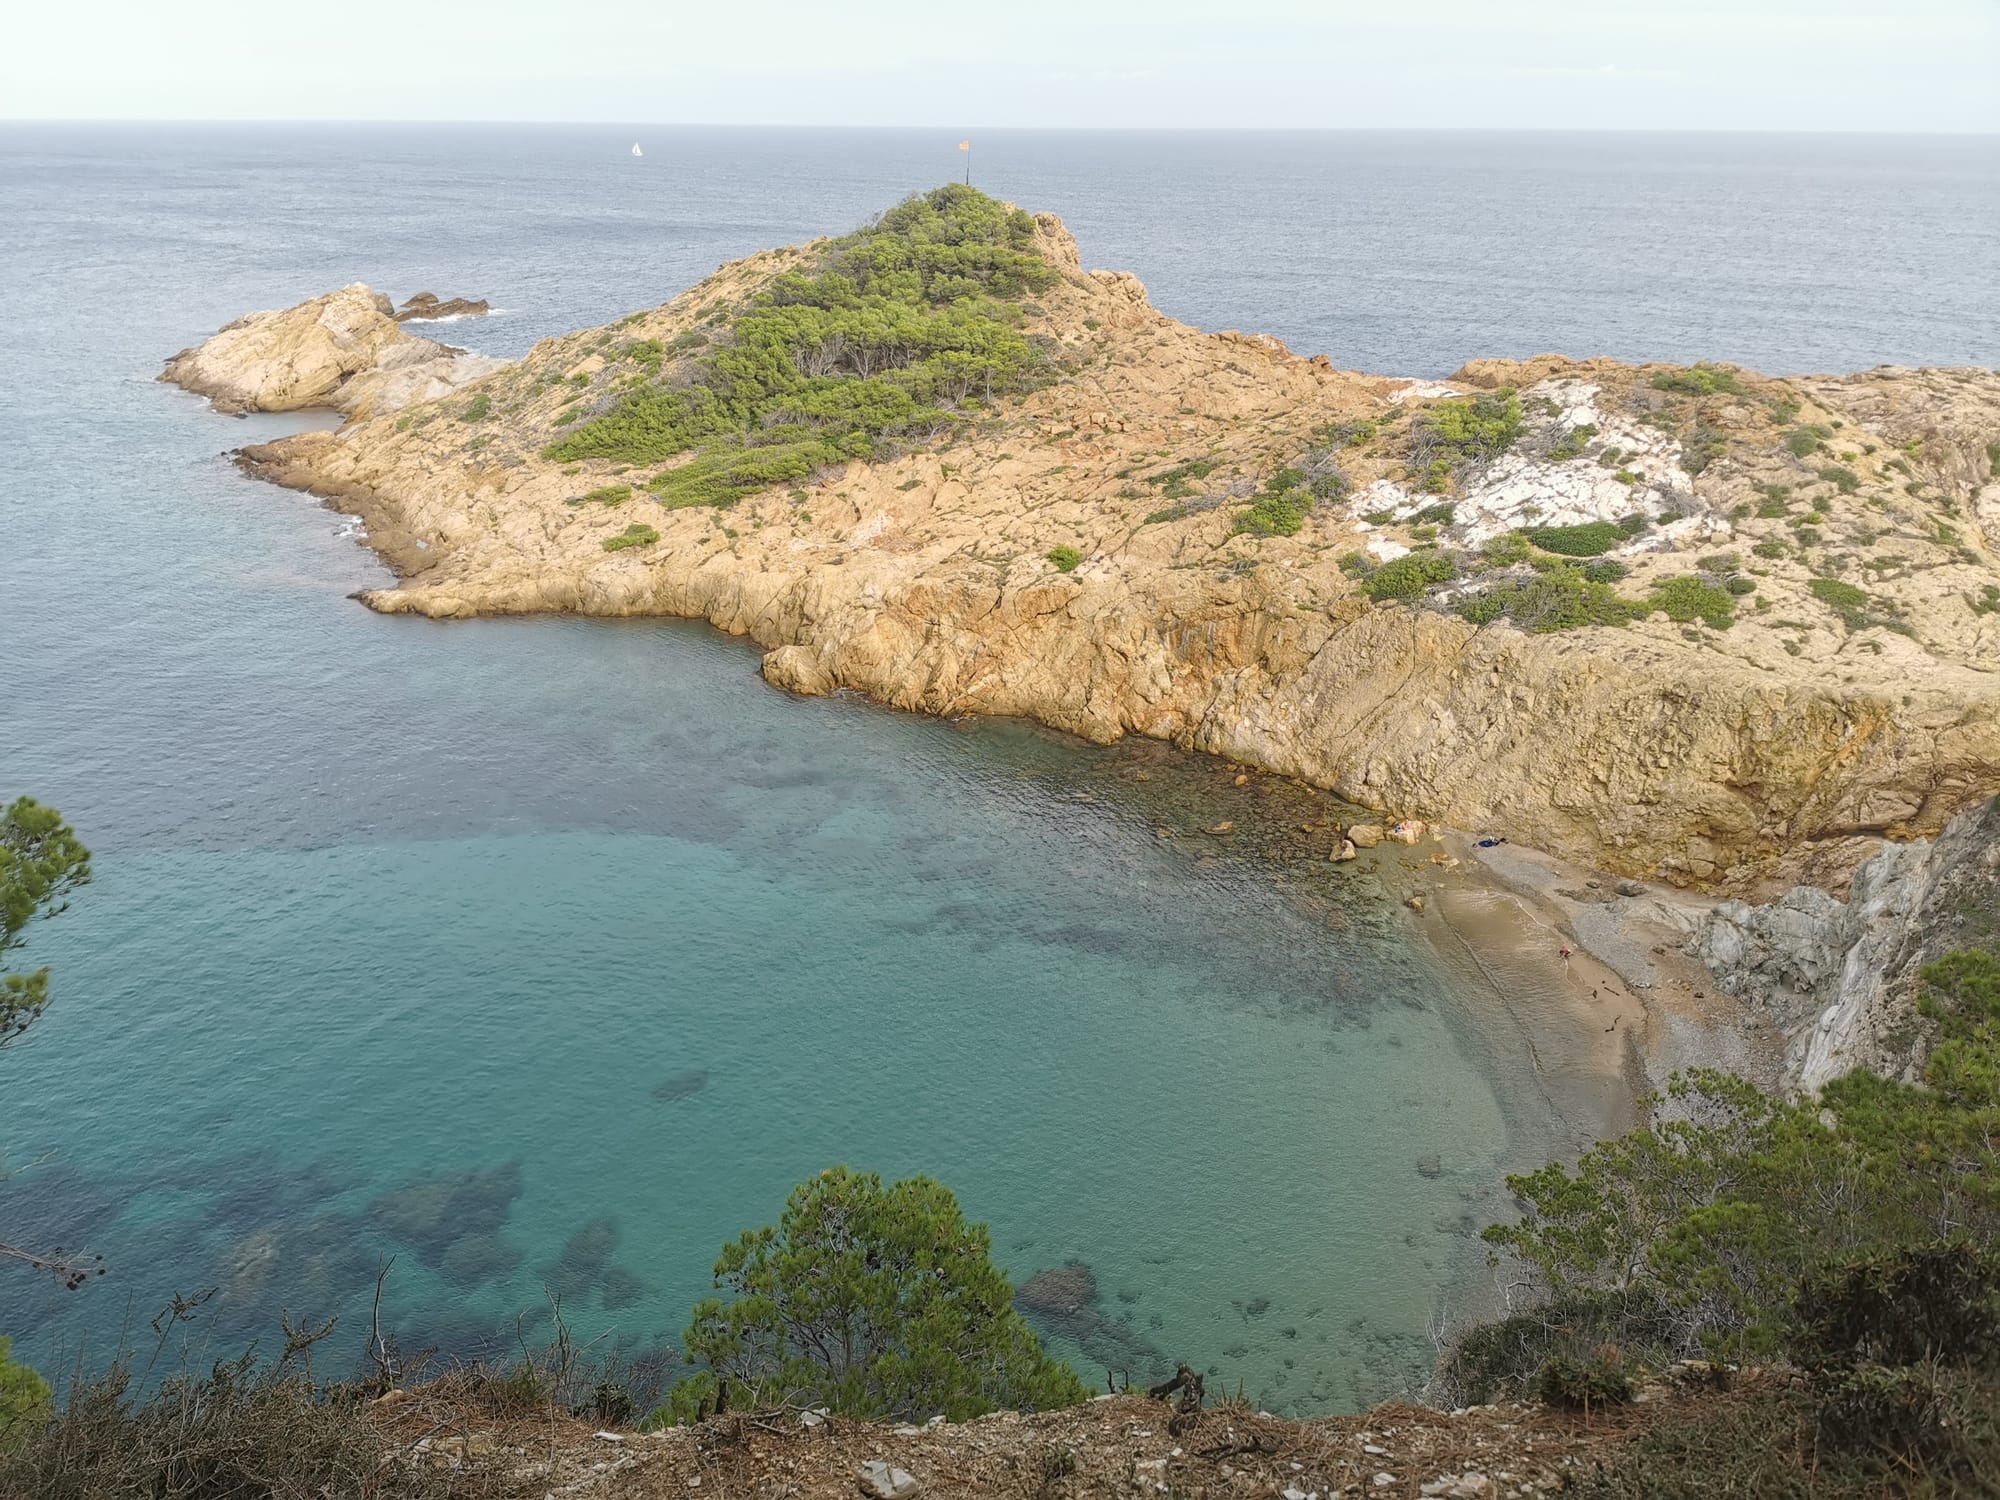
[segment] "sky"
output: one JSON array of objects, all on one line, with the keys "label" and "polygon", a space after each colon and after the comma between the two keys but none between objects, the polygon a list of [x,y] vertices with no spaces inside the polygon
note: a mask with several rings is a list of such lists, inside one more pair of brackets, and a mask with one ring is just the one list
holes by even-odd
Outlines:
[{"label": "sky", "polygon": [[2000,131],[2000,0],[1063,0],[1013,0],[983,5],[917,0],[356,0],[335,7],[228,0],[75,0],[17,7],[0,50],[0,118],[474,120],[948,127],[1296,128],[1431,127]]}]

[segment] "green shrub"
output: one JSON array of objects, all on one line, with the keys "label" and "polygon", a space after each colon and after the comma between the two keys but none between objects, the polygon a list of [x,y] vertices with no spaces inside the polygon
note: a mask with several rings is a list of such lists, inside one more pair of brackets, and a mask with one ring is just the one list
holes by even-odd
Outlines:
[{"label": "green shrub", "polygon": [[1074,571],[1083,560],[1083,555],[1077,548],[1067,545],[1059,545],[1046,552],[1045,557],[1059,572],[1066,573]]},{"label": "green shrub", "polygon": [[666,351],[658,340],[647,339],[628,344],[622,352],[623,357],[640,365],[650,373],[657,373],[661,368]]},{"label": "green shrub", "polygon": [[1517,530],[1494,537],[1485,542],[1480,550],[1481,559],[1490,566],[1501,567],[1514,566],[1527,561],[1532,555],[1532,548],[1528,538]]},{"label": "green shrub", "polygon": [[[814,265],[783,274],[744,305],[717,309],[728,330],[694,362],[685,382],[666,387],[644,380],[611,409],[549,445],[544,456],[560,462],[596,457],[651,463],[693,450],[697,458],[660,481],[671,504],[727,504],[756,488],[801,477],[800,457],[809,466],[875,454],[885,441],[944,429],[962,420],[962,408],[1024,391],[1038,379],[1042,358],[1019,329],[1021,299],[1059,279],[1035,251],[1033,219],[969,188],[954,185],[905,201],[870,227],[828,244]],[[782,471],[763,484],[752,482],[773,463]]]},{"label": "green shrub", "polygon": [[1791,429],[1785,434],[1784,445],[1794,457],[1806,458],[1818,451],[1831,434],[1827,428],[1815,424]]},{"label": "green shrub", "polygon": [[1309,512],[1309,497],[1301,497],[1296,491],[1278,492],[1266,491],[1236,516],[1232,533],[1247,533],[1260,536],[1293,535],[1300,531]]},{"label": "green shrub", "polygon": [[1860,486],[1860,479],[1851,469],[1841,466],[1827,466],[1818,470],[1818,477],[1826,482],[1833,483],[1842,494],[1852,494],[1857,492]]},{"label": "green shrub", "polygon": [[1707,396],[1720,393],[1741,394],[1742,388],[1736,372],[1704,363],[1686,369],[1656,373],[1650,383],[1655,389],[1694,396]]},{"label": "green shrub", "polygon": [[1583,1357],[1556,1355],[1547,1360],[1537,1373],[1532,1389],[1535,1398],[1550,1405],[1585,1411],[1630,1402],[1635,1392],[1630,1374],[1612,1358],[1602,1355]]},{"label": "green shrub", "polygon": [[1185,518],[1192,513],[1185,505],[1175,505],[1151,512],[1140,523],[1146,525],[1174,522]]},{"label": "green shrub", "polygon": [[1204,460],[1194,460],[1177,465],[1152,476],[1148,482],[1160,487],[1164,498],[1183,499],[1193,497],[1197,492],[1191,481],[1207,478],[1214,470],[1214,463]]},{"label": "green shrub", "polygon": [[2000,1254],[1964,1241],[1946,1241],[1829,1261],[1806,1274],[1795,1296],[1789,1352],[1796,1362],[1813,1369],[1861,1363],[1895,1366],[1940,1363],[1976,1363],[2000,1368]]},{"label": "green shrub", "polygon": [[655,475],[646,485],[669,510],[704,505],[726,507],[752,493],[809,478],[819,470],[842,467],[851,456],[835,444],[815,439],[780,441],[749,445],[723,442],[696,454],[690,461]]},{"label": "green shrub", "polygon": [[1372,577],[1377,570],[1377,565],[1368,555],[1359,551],[1351,551],[1341,555],[1337,562],[1337,566],[1342,573],[1354,578],[1365,579]]},{"label": "green shrub", "polygon": [[[1655,1362],[1696,1354],[1742,1362],[1796,1349],[1801,1358],[1821,1358],[1843,1338],[1869,1356],[1891,1352],[1880,1330],[1920,1288],[1971,1287],[1978,1278],[1932,1261],[1906,1259],[1885,1268],[1853,1260],[1932,1246],[1941,1223],[1990,1256],[2000,1236],[2000,959],[1970,948],[1923,966],[1921,1012],[1939,1037],[1915,1086],[1859,1070],[1827,1084],[1816,1099],[1774,1100],[1740,1078],[1703,1070],[1676,1078],[1652,1110],[1653,1123],[1590,1149],[1573,1169],[1560,1163],[1507,1181],[1526,1209],[1518,1223],[1489,1226],[1486,1240],[1517,1255],[1550,1296],[1549,1317],[1559,1322],[1579,1297],[1598,1319],[1595,1336]],[[1946,1322],[1977,1332],[1963,1291],[1927,1323],[1903,1314],[1909,1338],[1934,1342]],[[1645,1319],[1606,1330],[1601,1315],[1637,1297]],[[1848,1262],[1829,1279],[1820,1271],[1830,1261]]]},{"label": "green shrub", "polygon": [[1754,555],[1760,558],[1772,560],[1782,559],[1789,554],[1790,548],[1783,542],[1774,538],[1756,542],[1751,549]]},{"label": "green shrub", "polygon": [[1344,447],[1360,446],[1374,439],[1378,431],[1378,425],[1371,420],[1359,419],[1330,424],[1318,430],[1317,435],[1321,442],[1331,446]]},{"label": "green shrub", "polygon": [[1731,594],[1695,576],[1687,575],[1656,582],[1652,587],[1651,606],[1666,613],[1671,620],[1684,624],[1699,619],[1713,629],[1724,630],[1734,624],[1734,603]]},{"label": "green shrub", "polygon": [[485,392],[480,392],[462,410],[460,419],[471,424],[482,421],[488,417],[491,405],[489,395]]},{"label": "green shrub", "polygon": [[645,523],[632,523],[622,534],[603,540],[602,545],[604,551],[613,552],[651,545],[658,542],[660,536],[655,528]]},{"label": "green shrub", "polygon": [[997,1409],[1041,1409],[1077,1404],[1088,1394],[1069,1367],[1050,1359],[1013,1305],[1013,1289],[991,1258],[987,1228],[966,1223],[950,1190],[923,1176],[893,1183],[840,1166],[795,1188],[777,1225],[747,1232],[721,1250],[714,1282],[734,1297],[697,1304],[683,1339],[691,1372],[669,1394],[667,1413],[687,1421],[720,1402],[744,1412],[783,1403],[859,1418],[923,1420],[936,1413],[956,1422]]},{"label": "green shrub", "polygon": [[616,506],[629,499],[632,493],[632,487],[628,484],[605,486],[591,491],[582,497],[586,503],[598,503],[610,506]]},{"label": "green shrub", "polygon": [[1598,429],[1594,424],[1582,424],[1567,431],[1550,450],[1548,457],[1551,462],[1567,462],[1580,457],[1585,451],[1589,442],[1596,434]]},{"label": "green shrub", "polygon": [[1861,588],[1833,578],[1819,577],[1811,580],[1809,590],[1813,596],[1850,620],[1866,611],[1871,597]]},{"label": "green shrub", "polygon": [[487,1374],[483,1381],[481,1394],[499,1417],[521,1417],[540,1411],[547,1405],[551,1394],[541,1372],[531,1363],[524,1361],[511,1368]]},{"label": "green shrub", "polygon": [[1739,597],[1748,595],[1756,591],[1758,585],[1754,579],[1741,576],[1730,577],[1723,585],[1729,594]]},{"label": "green shrub", "polygon": [[14,1452],[26,1447],[53,1415],[51,1387],[34,1368],[10,1358],[11,1339],[0,1335],[0,1454]]},{"label": "green shrub", "polygon": [[1693,476],[1701,475],[1726,453],[1728,446],[1728,435],[1719,429],[1698,425],[1683,441],[1680,462],[1684,471]]},{"label": "green shrub", "polygon": [[1599,559],[1586,564],[1581,571],[1587,581],[1606,584],[1616,582],[1628,576],[1630,569],[1624,564],[1612,559]]},{"label": "green shrub", "polygon": [[1511,387],[1468,398],[1439,402],[1421,415],[1415,425],[1409,466],[1420,476],[1420,488],[1431,493],[1442,492],[1457,472],[1470,464],[1496,456],[1511,447],[1521,433],[1523,418],[1519,401]]},{"label": "green shrub", "polygon": [[1575,525],[1523,528],[1520,532],[1529,542],[1547,552],[1573,557],[1598,556],[1627,540],[1625,532],[1615,523],[1599,521]]},{"label": "green shrub", "polygon": [[1548,633],[1596,625],[1619,626],[1643,615],[1645,611],[1616,593],[1607,579],[1591,579],[1584,570],[1571,563],[1551,560],[1532,580],[1502,583],[1460,602],[1457,613],[1475,624],[1488,624],[1504,618],[1527,633]]},{"label": "green shrub", "polygon": [[1394,600],[1409,602],[1422,598],[1430,586],[1455,578],[1457,570],[1450,558],[1434,552],[1416,552],[1389,561],[1376,570],[1367,583],[1370,598],[1378,602]]}]

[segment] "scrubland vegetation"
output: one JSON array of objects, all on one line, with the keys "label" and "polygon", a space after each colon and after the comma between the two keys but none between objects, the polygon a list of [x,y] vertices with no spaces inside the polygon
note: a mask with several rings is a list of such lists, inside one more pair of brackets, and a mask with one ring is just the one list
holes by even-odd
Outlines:
[{"label": "scrubland vegetation", "polygon": [[903,203],[867,228],[830,243],[809,266],[787,272],[742,306],[733,307],[672,366],[658,341],[637,341],[622,352],[640,366],[608,411],[575,427],[546,448],[545,457],[564,462],[593,458],[648,465],[689,455],[646,484],[666,506],[725,505],[760,489],[798,481],[854,458],[881,458],[897,446],[940,439],[973,410],[1034,386],[1047,362],[1023,328],[1025,298],[1054,284],[1057,274],[1034,249],[1033,219],[973,189],[955,184]]}]

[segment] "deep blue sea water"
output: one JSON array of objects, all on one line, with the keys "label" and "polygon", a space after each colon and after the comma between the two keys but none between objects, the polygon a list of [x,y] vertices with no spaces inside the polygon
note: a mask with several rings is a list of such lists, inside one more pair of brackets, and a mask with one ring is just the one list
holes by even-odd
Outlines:
[{"label": "deep blue sea water", "polygon": [[[152,380],[161,360],[237,315],[349,283],[490,297],[503,314],[445,335],[496,355],[667,298],[732,256],[844,228],[959,169],[955,141],[925,133],[556,128],[0,126],[0,797],[29,792],[64,809],[97,853],[97,880],[25,955],[56,966],[56,1007],[0,1065],[0,1237],[102,1248],[115,1274],[70,1297],[15,1272],[0,1279],[0,1327],[34,1358],[101,1357],[178,1292],[220,1287],[189,1328],[218,1353],[294,1319],[341,1312],[347,1359],[379,1258],[394,1255],[387,1316],[410,1342],[473,1351],[555,1285],[582,1331],[642,1351],[673,1340],[723,1238],[775,1216],[788,1185],[833,1162],[951,1183],[1017,1277],[1077,1260],[1095,1270],[1102,1316],[1060,1330],[1085,1367],[1188,1357],[1275,1407],[1331,1410],[1392,1391],[1428,1360],[1427,1320],[1465,1299],[1500,1171],[1570,1141],[1580,1122],[1550,1120],[1508,1017],[1547,998],[1493,990],[1367,878],[1154,830],[1232,816],[1277,827],[1311,812],[1291,793],[1237,793],[1219,767],[1138,744],[1091,751],[1011,723],[949,725],[766,689],[752,651],[694,624],[557,620],[450,624],[373,616],[346,596],[387,576],[312,500],[243,480],[223,452],[296,423],[228,420]],[[2000,143],[1979,139],[1013,134],[978,141],[975,182],[1068,219],[1089,263],[1136,270],[1165,310],[1206,327],[1261,329],[1348,366],[1435,375],[1481,353],[1732,359],[1778,371],[2000,359]]]}]

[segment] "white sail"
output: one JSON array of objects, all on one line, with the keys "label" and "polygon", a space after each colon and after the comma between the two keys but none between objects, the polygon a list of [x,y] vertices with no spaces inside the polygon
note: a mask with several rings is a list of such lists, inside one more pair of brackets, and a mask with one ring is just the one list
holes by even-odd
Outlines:
[{"label": "white sail", "polygon": [[635,157],[643,157],[643,152],[639,144],[636,141],[631,148],[631,154]]}]

